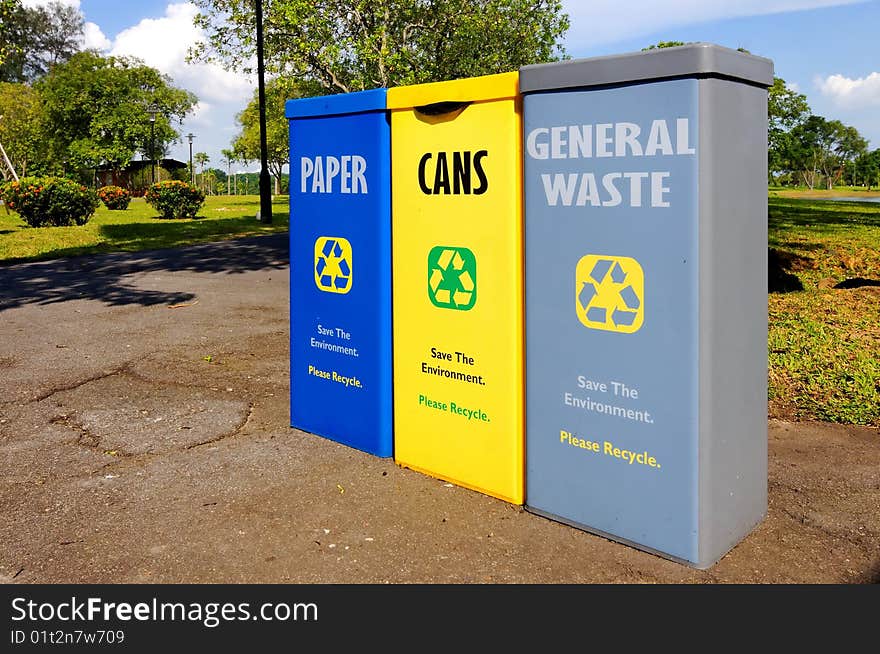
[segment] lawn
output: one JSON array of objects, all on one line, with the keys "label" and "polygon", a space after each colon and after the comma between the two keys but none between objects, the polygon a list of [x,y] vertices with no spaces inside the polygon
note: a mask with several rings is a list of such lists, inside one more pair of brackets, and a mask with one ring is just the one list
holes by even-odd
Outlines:
[{"label": "lawn", "polygon": [[[788,273],[797,276],[804,290],[769,294],[769,383],[770,415],[777,417],[795,419],[814,419],[845,423],[880,426],[880,204],[780,197],[772,192],[769,201],[769,245],[776,250]],[[842,283],[845,288],[833,288]]]},{"label": "lawn", "polygon": [[287,196],[273,197],[273,221],[270,225],[258,222],[255,217],[259,204],[259,196],[209,196],[196,219],[164,220],[141,198],[134,198],[126,211],[109,211],[102,204],[86,226],[30,228],[13,212],[7,214],[5,207],[0,209],[0,264],[97,253],[168,248],[190,244],[287,231],[289,209]]},{"label": "lawn", "polygon": [[[810,193],[772,190],[769,199],[769,243],[785,270],[803,290],[769,293],[769,410],[772,417],[798,420],[811,419],[845,423],[880,426],[880,203],[821,201],[822,192]],[[17,216],[0,209],[0,264],[103,252],[167,248],[202,242],[284,231],[288,229],[287,196],[276,197],[272,225],[257,223],[258,196],[210,196],[196,220],[163,220],[141,199],[134,199],[127,211],[111,212],[102,207],[85,227],[28,229]],[[848,279],[854,288],[833,288]],[[846,196],[855,196],[856,191],[845,191]]]},{"label": "lawn", "polygon": [[818,187],[812,190],[807,187],[800,187],[794,188],[786,187],[772,186],[770,189],[771,196],[800,199],[826,199],[830,197],[865,198],[880,198],[880,188],[876,187],[869,191],[863,187],[841,186],[836,186],[833,190],[828,190]]}]

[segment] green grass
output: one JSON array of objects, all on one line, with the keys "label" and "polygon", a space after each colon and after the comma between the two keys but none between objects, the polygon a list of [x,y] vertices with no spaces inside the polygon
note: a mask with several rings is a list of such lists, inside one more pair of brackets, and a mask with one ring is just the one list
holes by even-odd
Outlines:
[{"label": "green grass", "polygon": [[771,293],[768,300],[769,320],[769,394],[771,415],[782,418],[813,419],[860,425],[880,425],[880,287],[872,286],[850,289],[833,289],[833,285],[848,279],[860,278],[880,283],[880,204],[796,199],[772,193],[769,202],[769,244],[787,256],[790,272],[800,278],[805,290],[783,294]]},{"label": "green grass", "polygon": [[816,198],[839,197],[876,197],[880,196],[880,189],[876,185],[869,191],[863,186],[849,186],[837,185],[830,192],[823,187],[816,187],[812,190],[805,186],[794,187],[786,186],[770,186],[769,190],[772,194],[780,197],[803,198],[807,198],[811,197]]},{"label": "green grass", "polygon": [[13,212],[7,214],[4,208],[0,208],[0,264],[48,259],[87,254],[169,248],[189,244],[288,231],[288,196],[276,196],[273,200],[273,223],[262,224],[254,218],[259,207],[259,196],[208,196],[196,219],[164,220],[141,198],[134,198],[126,211],[108,211],[102,204],[86,226],[30,228]]}]

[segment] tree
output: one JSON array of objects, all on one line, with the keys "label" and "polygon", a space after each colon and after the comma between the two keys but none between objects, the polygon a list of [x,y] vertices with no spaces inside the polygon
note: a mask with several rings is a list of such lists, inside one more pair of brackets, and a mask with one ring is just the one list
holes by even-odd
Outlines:
[{"label": "tree", "polygon": [[867,148],[867,142],[854,127],[844,125],[841,121],[835,120],[829,121],[820,117],[810,117],[818,119],[818,128],[816,132],[819,137],[816,143],[819,149],[818,163],[825,180],[827,189],[831,190],[835,184],[841,177],[847,164],[852,162],[858,155],[865,152]]},{"label": "tree", "polygon": [[208,169],[204,172],[212,174],[216,178],[218,182],[225,182],[227,179],[227,173],[221,169],[213,167]]},{"label": "tree", "polygon": [[24,7],[20,0],[2,0],[0,6],[0,49],[0,81],[16,82],[33,81],[45,75],[55,65],[69,60],[79,49],[84,27],[84,17],[78,8],[55,0],[44,7]]},{"label": "tree", "polygon": [[4,65],[8,58],[16,53],[20,46],[14,40],[12,27],[16,12],[21,8],[20,0],[0,0],[0,74],[2,74]]},{"label": "tree", "polygon": [[204,170],[203,177],[209,194],[214,195],[222,194],[229,180],[227,173],[219,168],[214,167]]},{"label": "tree", "polygon": [[792,139],[792,130],[803,123],[810,114],[810,109],[807,102],[806,96],[791,89],[782,78],[774,77],[774,84],[768,91],[768,169],[771,179],[776,174],[792,170],[793,148],[795,144]]},{"label": "tree", "polygon": [[791,130],[793,162],[803,176],[804,181],[811,190],[817,185],[820,175],[824,177],[827,189],[832,189],[834,184],[842,175],[846,165],[854,160],[867,149],[867,142],[854,127],[849,127],[836,120],[828,120],[820,116],[811,115],[802,123]]},{"label": "tree", "polygon": [[[103,57],[93,52],[76,53],[67,63],[57,65],[35,85],[44,100],[50,132],[47,136],[56,143],[58,151],[63,153],[64,169],[93,168],[103,164],[119,169],[125,166],[139,150],[144,156],[167,151],[168,144],[179,140],[179,134],[171,125],[172,118],[180,122],[198,101],[193,94],[173,86],[170,79],[136,59],[121,57]],[[154,101],[160,110],[155,123],[155,147],[147,108]]]},{"label": "tree", "polygon": [[203,172],[201,176],[202,188],[207,195],[215,195],[217,192],[218,179],[213,171],[218,169],[209,169]]},{"label": "tree", "polygon": [[880,149],[877,149],[872,152],[862,154],[853,162],[853,184],[860,184],[864,186],[869,190],[876,184],[880,184]]},{"label": "tree", "polygon": [[821,160],[823,151],[822,141],[826,138],[826,122],[823,118],[811,115],[802,123],[796,126],[791,133],[791,145],[792,169],[800,172],[806,185],[813,191],[818,181],[822,164]]},{"label": "tree", "polygon": [[833,182],[840,180],[847,166],[852,166],[859,157],[867,153],[868,142],[858,131],[855,127],[844,125],[838,121],[832,121],[837,124],[836,133],[836,141],[834,145],[834,155],[836,159]]},{"label": "tree", "polygon": [[21,176],[49,174],[55,172],[53,165],[55,158],[52,154],[51,143],[44,138],[46,119],[41,99],[38,93],[27,85],[0,82],[0,140],[16,171]]},{"label": "tree", "polygon": [[204,152],[197,152],[194,156],[194,160],[195,164],[199,166],[200,170],[200,185],[204,188],[204,173],[205,165],[211,160],[208,154]]},{"label": "tree", "polygon": [[24,73],[25,49],[27,45],[27,37],[31,21],[29,12],[22,5],[21,0],[0,0],[0,81],[9,82],[21,82],[25,80]]},{"label": "tree", "polygon": [[[289,163],[289,153],[288,122],[285,116],[285,104],[287,99],[301,97],[300,85],[290,77],[279,77],[268,82],[266,86],[266,113],[267,159],[269,170],[275,181],[275,194],[280,194],[280,183],[283,167]],[[256,90],[251,100],[245,109],[236,117],[242,129],[233,144],[236,159],[246,161],[260,159],[260,140],[258,96]]]},{"label": "tree", "polygon": [[[563,54],[561,40],[569,25],[568,16],[562,12],[562,0],[323,0],[274,0],[264,11],[264,37],[267,71],[319,84],[324,93],[337,93],[516,70],[522,65],[553,60]],[[207,33],[207,40],[195,46],[189,56],[196,60],[222,60],[228,65],[247,68],[255,55],[253,2],[249,0],[194,0],[200,11],[194,22]]]},{"label": "tree", "polygon": [[232,163],[236,161],[236,155],[234,149],[224,149],[220,151],[223,156],[223,161],[225,161],[227,166],[226,178],[227,186],[227,195],[231,195],[231,176],[232,174],[231,169]]},{"label": "tree", "polygon": [[661,49],[673,47],[677,47],[687,45],[687,43],[680,41],[662,41],[648,46],[642,49],[642,51],[647,51],[657,49]]}]

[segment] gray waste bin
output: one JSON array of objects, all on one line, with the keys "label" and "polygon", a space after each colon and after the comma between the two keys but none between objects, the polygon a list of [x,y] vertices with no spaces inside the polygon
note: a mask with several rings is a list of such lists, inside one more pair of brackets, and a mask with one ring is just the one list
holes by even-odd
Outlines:
[{"label": "gray waste bin", "polygon": [[771,61],[706,43],[683,47],[525,67],[519,73],[524,102],[526,321],[526,504],[529,510],[698,567],[710,567],[763,519],[767,499],[767,88],[773,81]]}]

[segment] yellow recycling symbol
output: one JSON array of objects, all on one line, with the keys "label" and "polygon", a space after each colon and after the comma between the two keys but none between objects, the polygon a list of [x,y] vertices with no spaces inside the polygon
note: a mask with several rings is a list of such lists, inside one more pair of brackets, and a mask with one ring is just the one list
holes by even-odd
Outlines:
[{"label": "yellow recycling symbol", "polygon": [[624,333],[634,333],[640,329],[644,320],[644,273],[639,263],[634,259],[627,257],[608,256],[591,254],[580,258],[576,268],[575,291],[576,312],[581,323],[588,328]]},{"label": "yellow recycling symbol", "polygon": [[314,276],[316,285],[322,291],[343,294],[347,293],[351,290],[353,278],[352,261],[352,250],[350,242],[346,238],[324,236],[318,238],[315,243],[314,252],[315,257]]}]

